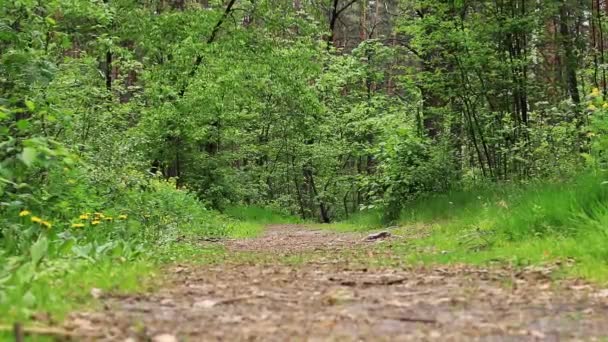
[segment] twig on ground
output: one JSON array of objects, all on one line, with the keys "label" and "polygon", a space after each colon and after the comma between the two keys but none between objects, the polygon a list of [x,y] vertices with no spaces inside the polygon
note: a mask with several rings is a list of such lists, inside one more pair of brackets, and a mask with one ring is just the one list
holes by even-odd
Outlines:
[{"label": "twig on ground", "polygon": [[411,322],[418,323],[433,324],[438,323],[436,319],[419,318],[415,317],[395,316],[385,316],[382,318],[388,319],[392,319],[404,322]]},{"label": "twig on ground", "polygon": [[229,304],[231,304],[240,301],[245,301],[251,299],[263,298],[266,295],[254,295],[252,296],[243,296],[225,299],[219,301],[214,304],[214,306]]}]

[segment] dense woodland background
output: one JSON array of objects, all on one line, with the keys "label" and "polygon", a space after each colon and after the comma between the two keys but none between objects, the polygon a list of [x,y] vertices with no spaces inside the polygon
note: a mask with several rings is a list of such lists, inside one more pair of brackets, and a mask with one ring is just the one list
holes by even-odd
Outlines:
[{"label": "dense woodland background", "polygon": [[264,225],[235,219],[271,209],[282,214],[279,221],[303,219],[309,222],[362,222],[372,216],[374,225],[443,223],[430,240],[428,250],[461,251],[443,256],[454,261],[508,255],[523,260],[543,260],[547,257],[579,258],[581,274],[608,276],[606,242],[608,222],[607,154],[608,146],[608,51],[608,1],[601,0],[137,0],[0,0],[0,312],[2,317],[30,317],[26,309],[64,307],[76,284],[92,280],[119,288],[158,261],[176,260],[201,249],[184,241],[258,234]]},{"label": "dense woodland background", "polygon": [[51,0],[3,0],[0,9],[0,184],[2,237],[12,250],[26,247],[46,228],[81,227],[77,217],[89,217],[88,211],[109,211],[114,216],[138,213],[139,223],[130,223],[121,234],[130,234],[156,214],[159,226],[165,220],[203,224],[192,217],[167,219],[169,214],[208,209],[224,210],[236,204],[267,206],[323,222],[347,218],[363,209],[382,208],[387,223],[396,218],[408,201],[433,193],[500,183],[564,180],[586,170],[601,170],[605,159],[608,104],[604,102],[608,66],[605,53],[608,7],[606,1],[454,0],[282,0]]}]

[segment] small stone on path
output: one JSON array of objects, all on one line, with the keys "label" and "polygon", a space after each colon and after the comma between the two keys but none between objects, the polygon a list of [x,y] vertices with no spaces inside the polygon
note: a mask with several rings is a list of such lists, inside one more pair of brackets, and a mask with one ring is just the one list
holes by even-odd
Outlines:
[{"label": "small stone on path", "polygon": [[162,334],[160,335],[155,336],[152,338],[152,342],[176,342],[178,341],[176,337],[174,335],[166,334]]}]

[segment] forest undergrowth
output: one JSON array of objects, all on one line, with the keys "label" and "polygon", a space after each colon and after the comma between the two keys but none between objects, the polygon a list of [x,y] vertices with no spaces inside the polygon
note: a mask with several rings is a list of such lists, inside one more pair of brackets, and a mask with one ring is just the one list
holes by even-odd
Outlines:
[{"label": "forest undergrowth", "polygon": [[[605,243],[608,215],[608,190],[602,183],[602,175],[584,174],[569,182],[520,185],[508,185],[432,195],[406,204],[398,220],[387,227],[381,211],[373,210],[362,211],[343,221],[330,224],[307,223],[311,228],[360,233],[387,230],[395,237],[390,243],[377,245],[377,254],[369,258],[355,257],[368,265],[434,265],[441,264],[506,265],[517,268],[533,265],[561,264],[557,277],[580,278],[600,283],[608,281],[608,248]],[[243,253],[231,256],[216,241],[227,239],[245,239],[259,236],[267,225],[304,223],[300,218],[262,207],[231,206],[224,215],[211,211],[206,211],[207,228],[202,230],[191,224],[183,225],[159,246],[148,244],[135,245],[138,251],[126,259],[124,252],[115,246],[104,248],[94,244],[98,251],[69,257],[64,246],[55,247],[55,251],[38,261],[30,279],[23,278],[24,266],[20,268],[3,288],[2,322],[27,321],[43,313],[58,321],[75,308],[94,307],[99,293],[135,293],[153,290],[162,284],[164,269],[178,263],[221,263],[232,258],[236,262],[301,264],[315,259],[315,253],[284,256],[271,255],[267,261],[261,254]],[[385,252],[389,252],[392,258],[383,260]],[[345,253],[357,254],[356,249]],[[31,258],[36,254],[32,246]]]},{"label": "forest undergrowth", "polygon": [[[603,283],[608,282],[608,86],[605,60],[607,2],[509,0],[476,2],[421,0],[246,1],[240,0],[52,0],[0,0],[0,323],[6,331],[12,322],[59,321],[75,308],[100,306],[100,293],[140,293],[160,287],[167,267],[182,262],[264,261],[304,263],[318,254],[298,251],[300,230],[315,227],[351,236],[386,228],[394,237],[374,247],[387,253],[367,254],[349,245],[343,252],[358,255],[360,263],[403,265],[459,263],[507,265],[517,267],[559,262],[561,275]],[[271,225],[272,237],[296,246],[297,254],[250,253],[245,247],[229,253],[221,244],[265,235]],[[277,224],[290,225],[289,235],[281,238]]]}]

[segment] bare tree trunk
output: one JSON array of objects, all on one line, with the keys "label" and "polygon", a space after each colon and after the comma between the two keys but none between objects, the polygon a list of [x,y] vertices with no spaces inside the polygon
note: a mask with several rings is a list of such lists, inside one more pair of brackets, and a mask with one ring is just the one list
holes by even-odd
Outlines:
[{"label": "bare tree trunk", "polygon": [[574,51],[574,44],[573,39],[569,25],[569,19],[570,17],[568,9],[564,3],[560,7],[560,21],[559,25],[563,50],[564,51],[567,87],[568,92],[573,102],[576,104],[580,104],[580,96],[578,91],[577,70],[577,63]]},{"label": "bare tree trunk", "polygon": [[327,38],[327,47],[329,50],[332,45],[335,46],[335,30],[337,21],[341,13],[353,5],[353,4],[359,0],[351,0],[346,4],[340,7],[340,0],[333,0],[333,3],[329,19],[329,35]]},{"label": "bare tree trunk", "polygon": [[319,209],[320,218],[323,223],[329,223],[331,220],[329,216],[329,211],[327,206],[322,198],[320,198],[315,182],[314,178],[314,174],[310,165],[304,166],[304,175],[308,182],[311,188],[314,200],[318,203]]}]

